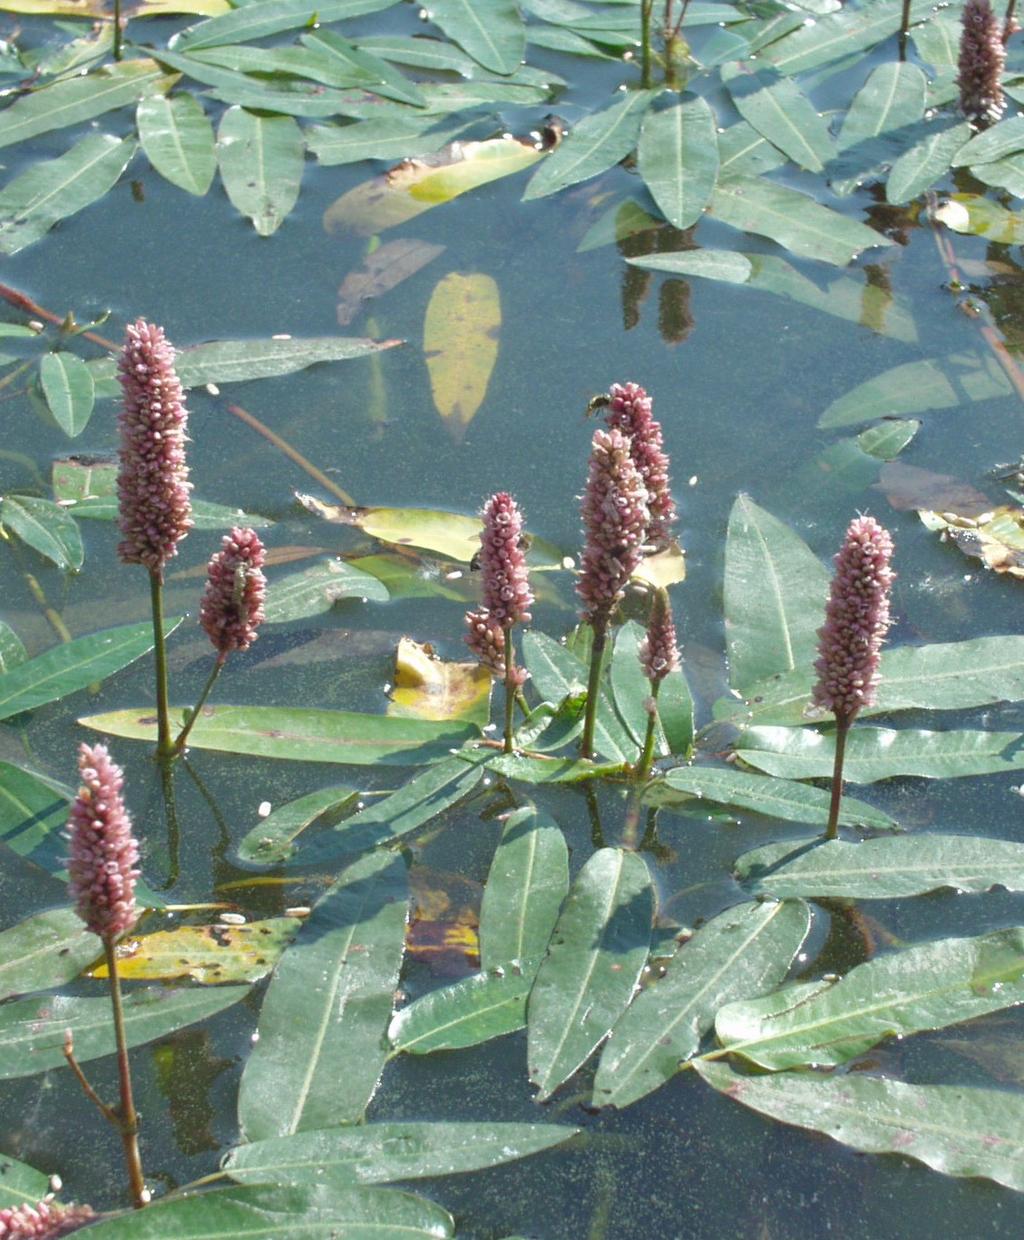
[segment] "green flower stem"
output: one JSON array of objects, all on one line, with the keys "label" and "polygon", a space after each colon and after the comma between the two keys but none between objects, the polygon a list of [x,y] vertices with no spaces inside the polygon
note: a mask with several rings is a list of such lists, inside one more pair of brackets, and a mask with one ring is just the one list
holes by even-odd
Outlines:
[{"label": "green flower stem", "polygon": [[121,0],[114,0],[114,21],[113,44],[113,57],[116,62],[122,60],[122,40],[121,17]]},{"label": "green flower stem", "polygon": [[168,681],[164,627],[163,581],[161,572],[151,571],[150,576],[152,618],[154,635],[154,652],[156,671],[156,686],[158,726],[157,758],[165,762],[175,757],[175,748],[171,736],[168,697]]},{"label": "green flower stem", "polygon": [[186,741],[226,661],[225,656],[218,656],[203,688],[199,698],[173,745],[173,751],[175,755],[179,755],[183,752]]},{"label": "green flower stem", "polygon": [[597,708],[599,703],[601,673],[608,626],[608,616],[603,616],[592,619],[593,641],[588,682],[584,728],[581,746],[581,756],[588,759],[593,758],[593,747]]},{"label": "green flower stem", "polygon": [[149,1195],[145,1185],[138,1143],[138,1117],[134,1107],[115,943],[112,938],[103,938],[103,944],[109,976],[119,1074],[120,1092],[119,1124],[129,1177],[133,1203],[137,1210],[148,1204]]},{"label": "green flower stem", "polygon": [[651,87],[651,28],[654,0],[641,0],[641,85],[645,90]]},{"label": "green flower stem", "polygon": [[852,717],[836,715],[835,754],[832,781],[831,798],[828,823],[824,837],[829,840],[838,840],[838,823],[843,782],[843,772],[846,738],[852,721]]},{"label": "green flower stem", "polygon": [[644,744],[640,760],[635,772],[635,777],[638,782],[648,778],[653,763],[657,717],[656,705],[661,683],[661,680],[651,680],[651,707],[649,711]]},{"label": "green flower stem", "polygon": [[505,670],[505,704],[504,727],[504,753],[513,753],[513,716],[515,701],[515,691],[514,676],[515,672],[514,653],[511,624],[506,624],[504,628],[505,646],[504,654]]}]

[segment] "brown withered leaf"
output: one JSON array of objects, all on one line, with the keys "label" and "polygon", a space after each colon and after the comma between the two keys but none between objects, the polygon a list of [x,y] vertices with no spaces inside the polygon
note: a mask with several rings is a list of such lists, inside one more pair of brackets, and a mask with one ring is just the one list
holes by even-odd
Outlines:
[{"label": "brown withered leaf", "polygon": [[427,964],[433,974],[448,977],[462,976],[479,969],[479,911],[483,886],[459,875],[416,864],[409,871],[412,906],[406,937],[407,953]]},{"label": "brown withered leaf", "polygon": [[387,711],[387,715],[436,720],[458,719],[485,725],[489,719],[491,680],[490,672],[474,660],[463,662],[446,662],[437,657],[429,644],[420,644],[404,636],[399,642],[396,657],[395,684]]},{"label": "brown withered leaf", "polygon": [[884,464],[874,488],[884,493],[892,506],[899,511],[919,510],[926,509],[940,512],[951,511],[967,517],[974,517],[992,510],[992,501],[976,488],[951,476],[937,474],[896,460]]},{"label": "brown withered leaf", "polygon": [[928,529],[939,532],[943,540],[952,542],[965,554],[980,559],[986,568],[1024,579],[1024,509],[1003,506],[974,516],[966,516],[950,511],[919,510],[919,516]]},{"label": "brown withered leaf", "polygon": [[348,326],[362,309],[363,303],[386,293],[417,272],[444,251],[445,246],[408,238],[387,242],[368,255],[361,266],[347,275],[341,285],[338,294],[337,319],[340,326]]}]

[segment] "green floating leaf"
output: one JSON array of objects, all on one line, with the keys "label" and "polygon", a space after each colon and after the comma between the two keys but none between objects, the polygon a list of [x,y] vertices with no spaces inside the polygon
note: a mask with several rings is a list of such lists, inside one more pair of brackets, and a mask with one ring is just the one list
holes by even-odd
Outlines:
[{"label": "green floating leaf", "polygon": [[22,641],[11,627],[5,621],[0,621],[0,677],[26,661],[28,656]]},{"label": "green floating leaf", "polygon": [[950,126],[930,135],[901,155],[893,164],[886,182],[886,196],[888,201],[895,204],[907,204],[929,187],[947,171],[956,153],[970,137],[971,129],[967,121]]},{"label": "green floating leaf", "polygon": [[50,871],[63,870],[66,858],[66,845],[61,834],[67,822],[72,790],[35,773],[7,763],[0,762],[0,840],[15,853],[29,858]]},{"label": "green floating leaf", "polygon": [[120,140],[106,134],[93,134],[84,138],[62,156],[32,165],[6,185],[0,193],[0,251],[11,256],[38,240],[57,222],[78,212],[104,196],[118,180],[135,152],[136,145],[131,139]]},{"label": "green floating leaf", "polygon": [[173,37],[170,44],[183,50],[247,42],[292,29],[309,27],[317,23],[328,23],[383,10],[391,6],[396,0],[319,0],[318,4],[305,0],[256,0],[188,28]]},{"label": "green floating leaf", "polygon": [[892,244],[891,240],[870,228],[820,205],[807,195],[763,178],[737,175],[726,181],[719,180],[711,202],[711,214],[735,228],[769,237],[798,256],[818,259],[844,267],[863,249]]},{"label": "green floating leaf", "polygon": [[428,993],[396,1012],[387,1033],[394,1053],[424,1054],[473,1046],[522,1029],[526,1024],[526,1005],[539,961],[531,961],[516,965],[504,966],[494,973],[472,975]]},{"label": "green floating leaf", "polygon": [[179,94],[172,98],[156,95],[141,100],[137,108],[136,121],[141,145],[151,164],[165,179],[194,196],[203,196],[211,186],[217,166],[213,128],[198,99],[190,94]]},{"label": "green floating leaf", "polygon": [[731,251],[699,249],[675,253],[647,255],[625,259],[630,265],[646,269],[681,275],[694,275],[730,283],[742,284],[747,282],[752,272],[751,262],[745,255]]},{"label": "green floating leaf", "polygon": [[528,1059],[530,1079],[539,1086],[538,1100],[543,1100],[574,1073],[605,1038],[627,1006],[637,985],[649,948],[654,902],[650,876],[641,856],[624,850],[604,847],[588,860],[574,883],[552,935],[548,953],[539,970],[528,1004]]},{"label": "green floating leaf", "polygon": [[668,961],[663,977],[642,990],[615,1026],[603,1052],[594,1083],[593,1105],[627,1106],[662,1085],[679,1071],[680,1062],[696,1055],[702,1039],[714,1026],[715,1014],[725,1004],[738,998],[753,998],[777,987],[784,979],[811,926],[810,908],[800,900],[747,903],[723,912],[700,928]]},{"label": "green floating leaf", "polygon": [[718,135],[718,142],[720,161],[719,176],[723,179],[739,174],[746,175],[755,175],[773,170],[787,163],[785,156],[745,120],[740,120]]},{"label": "green floating leaf", "polygon": [[523,59],[525,50],[525,27],[514,0],[432,0],[429,12],[430,20],[440,27],[450,39],[486,68],[505,75],[514,73]]},{"label": "green floating leaf", "polygon": [[314,55],[327,71],[318,78],[326,83],[349,84],[344,79],[365,85],[375,93],[418,106],[425,102],[424,96],[414,84],[391,65],[375,56],[362,47],[356,47],[331,31],[321,29],[300,37],[303,47],[300,52]]},{"label": "green floating leaf", "polygon": [[328,612],[338,599],[354,597],[386,603],[389,597],[387,589],[377,578],[354,567],[339,558],[320,561],[312,567],[272,581],[267,592],[266,623],[282,623]]},{"label": "green floating leaf", "polygon": [[861,451],[882,461],[893,461],[912,441],[921,427],[920,420],[903,420],[893,419],[870,428],[860,433],[855,440]]},{"label": "green floating leaf", "polygon": [[658,717],[671,754],[688,756],[693,746],[695,731],[694,700],[683,668],[675,672],[671,672],[662,682],[657,702]]},{"label": "green floating leaf", "polygon": [[389,1022],[404,949],[409,890],[402,858],[379,852],[355,862],[316,904],[310,917],[276,968],[262,1006],[258,1027],[259,1038],[243,1071],[239,1095],[239,1122],[247,1140],[256,1140],[360,1120],[376,1089],[386,1058],[384,1035]]},{"label": "green floating leaf", "polygon": [[855,97],[845,118],[836,143],[840,155],[833,165],[831,183],[837,194],[848,194],[869,179],[877,179],[894,154],[904,151],[921,127],[919,123],[925,115],[927,81],[923,73],[917,66],[901,62],[891,62],[876,67]]},{"label": "green floating leaf", "polygon": [[81,568],[84,558],[84,551],[77,523],[65,509],[48,500],[25,495],[6,495],[0,503],[0,523],[63,571],[76,571]]},{"label": "green floating leaf", "polygon": [[[794,32],[780,39],[761,53],[760,57],[784,73],[794,75],[867,49],[898,31],[902,20],[904,0],[877,0],[861,9],[847,8],[822,16],[809,26],[802,22]],[[909,9],[910,21],[917,22],[932,12],[931,0],[912,0]]]},{"label": "green floating leaf", "polygon": [[997,161],[1024,149],[1024,117],[1013,116],[973,136],[962,145],[951,162],[955,166],[976,165]]},{"label": "green floating leaf", "polygon": [[[623,766],[621,762],[602,763],[566,758],[544,758],[515,754],[497,754],[487,759],[487,768],[507,778],[531,784],[568,783],[580,782],[609,775],[622,774]],[[582,728],[574,730],[574,737]]]},{"label": "green floating leaf", "polygon": [[[85,998],[51,993],[42,997],[9,1002],[0,1007],[0,1080],[29,1076],[64,1065],[65,1031],[72,1030],[76,1059],[81,1063],[116,1052],[109,997]],[[249,992],[247,986],[231,986],[215,989],[178,989],[150,988],[132,991],[124,996],[124,1019],[128,1047],[138,1046],[206,1019],[236,1003]]]},{"label": "green floating leaf", "polygon": [[83,76],[60,81],[35,91],[17,100],[0,114],[0,147],[7,146],[55,129],[76,125],[149,95],[167,90],[174,80],[173,76],[165,76],[162,69],[148,58],[112,64]]},{"label": "green floating leaf", "polygon": [[93,410],[95,399],[95,387],[92,374],[84,362],[76,355],[65,351],[45,354],[40,363],[40,382],[47,404],[57,423],[68,436],[75,437],[85,429]]},{"label": "green floating leaf", "polygon": [[743,494],[736,499],[729,520],[726,547],[724,591],[724,611],[731,686],[737,690],[778,673],[813,665],[830,579],[829,572],[797,534]]},{"label": "green floating leaf", "polygon": [[752,888],[784,897],[885,899],[919,895],[945,887],[980,893],[998,887],[1011,891],[1024,890],[1024,843],[965,836],[929,834],[872,839],[854,843],[842,841],[788,842],[769,845],[741,855],[736,864],[737,877]]},{"label": "green floating leaf", "polygon": [[50,1177],[25,1164],[5,1155],[0,1155],[0,1208],[15,1207],[27,1204],[34,1206],[50,1192]]},{"label": "green floating leaf", "polygon": [[[347,712],[300,708],[221,706],[207,707],[189,735],[189,747],[300,761],[338,762],[357,765],[424,765],[478,734],[477,728],[468,725]],[[150,708],[122,710],[80,718],[81,725],[126,738],[156,742],[156,718]],[[176,721],[183,721],[185,708],[171,710]],[[3,694],[4,682],[0,682],[0,719],[4,716]]]},{"label": "green floating leaf", "polygon": [[827,123],[794,83],[771,70],[761,70],[743,61],[723,67],[722,77],[739,112],[753,128],[802,167],[819,173],[835,154],[836,146],[829,132]]},{"label": "green floating leaf", "polygon": [[525,1123],[375,1123],[352,1129],[337,1128],[305,1132],[237,1147],[229,1152],[221,1168],[234,1179],[244,1183],[324,1184],[332,1188],[463,1173],[508,1163],[559,1145],[580,1131],[563,1125]]},{"label": "green floating leaf", "polygon": [[[730,769],[702,766],[687,766],[670,769],[657,783],[648,786],[644,799],[653,804],[672,805],[679,801],[677,794],[696,799],[697,805],[704,801],[751,810],[769,817],[825,825],[828,820],[830,793],[825,789]],[[844,797],[841,803],[840,822],[849,825],[861,825],[879,829],[891,829],[896,825],[888,815],[854,798]]]},{"label": "green floating leaf", "polygon": [[350,807],[360,794],[347,787],[331,787],[313,792],[280,806],[249,831],[237,845],[237,859],[246,864],[275,865],[286,861],[295,851],[297,836],[316,820],[330,811],[340,811]]},{"label": "green floating leaf", "polygon": [[803,1065],[841,1065],[887,1038],[942,1028],[1020,1003],[1024,998],[1024,928],[1009,928],[976,938],[952,938],[925,943],[880,957],[852,969],[842,978],[811,993],[809,986],[794,986],[765,998],[731,1003],[719,1011],[715,1028],[723,1048],[773,1072]]},{"label": "green floating leaf", "polygon": [[[235,526],[249,526],[253,528],[266,528],[275,524],[271,519],[233,507],[193,498],[191,502],[192,528],[199,531],[210,530],[228,530]],[[78,500],[68,506],[68,511],[77,519],[104,520],[116,520],[120,514],[116,495],[97,495]],[[66,480],[72,471],[68,471],[63,476]]]},{"label": "green floating leaf", "polygon": [[[639,647],[646,634],[644,628],[634,620],[621,626],[615,637],[609,679],[618,715],[628,729],[638,749],[643,749],[649,716],[646,706],[651,696],[651,686],[639,661]],[[670,752],[662,729],[656,725],[655,755],[661,757]]]},{"label": "green floating leaf", "polygon": [[[98,938],[86,930],[81,919],[72,908],[60,908],[34,915],[0,933],[0,1001],[14,996],[54,988],[72,980],[103,951]],[[0,1175],[0,1190],[5,1186]]]},{"label": "green floating leaf", "polygon": [[715,117],[706,101],[699,97],[660,111],[649,110],[643,118],[637,150],[638,169],[654,199],[670,223],[676,228],[685,229],[697,222],[710,199],[717,178],[719,161]]},{"label": "green floating leaf", "polygon": [[227,110],[221,120],[217,135],[217,157],[225,190],[236,209],[251,219],[258,235],[269,236],[278,229],[294,206],[298,198],[304,163],[304,145],[301,131],[293,118],[285,116],[260,116],[235,105]]},{"label": "green floating leaf", "polygon": [[545,196],[592,177],[614,166],[633,150],[637,141],[643,115],[658,92],[641,90],[628,93],[608,107],[586,116],[563,140],[557,149],[548,156],[531,179],[523,196],[524,201]]},{"label": "green floating leaf", "polygon": [[[1024,769],[1024,752],[1018,751],[1022,733],[957,730],[940,732],[910,729],[900,730],[864,726],[853,728],[848,735],[843,770],[845,780],[864,784],[898,776],[926,778],[950,778]],[[743,732],[734,751],[745,763],[769,774],[789,779],[830,778],[835,754],[834,732],[822,733],[809,728],[755,727]]]},{"label": "green floating leaf", "polygon": [[696,1062],[695,1067],[705,1082],[747,1107],[778,1120],[823,1133],[863,1153],[889,1153],[918,1160],[935,1170],[951,1176],[983,1177],[1019,1191],[1024,1190],[1024,1102],[1015,1093],[959,1086],[917,1085],[856,1073],[840,1077],[772,1076],[743,1076],[721,1064]]},{"label": "green floating leaf", "polygon": [[365,1187],[334,1189],[317,1186],[274,1187],[254,1185],[179,1195],[170,1200],[159,1200],[145,1210],[126,1212],[92,1226],[100,1240],[213,1240],[284,1240],[323,1240],[334,1235],[349,1240],[447,1240],[454,1236],[454,1222],[443,1208],[423,1198],[393,1189]]},{"label": "green floating leaf", "polygon": [[569,887],[568,851],[562,831],[553,820],[530,805],[511,814],[507,819],[488,874],[480,911],[480,946],[481,968],[486,971],[519,962],[526,982],[532,978],[522,963],[542,958]]},{"label": "green floating leaf", "polygon": [[422,158],[439,150],[454,138],[459,129],[450,129],[426,132],[439,122],[434,114],[401,118],[384,117],[340,125],[311,126],[306,132],[307,147],[322,166],[334,166],[369,159],[398,161],[407,158]]},{"label": "green floating leaf", "polygon": [[[81,637],[52,648],[0,677],[0,720],[19,713],[62,698],[114,673],[152,649],[153,636],[152,625],[148,622],[118,627]],[[175,620],[166,629],[167,633],[173,632],[180,620]]]}]

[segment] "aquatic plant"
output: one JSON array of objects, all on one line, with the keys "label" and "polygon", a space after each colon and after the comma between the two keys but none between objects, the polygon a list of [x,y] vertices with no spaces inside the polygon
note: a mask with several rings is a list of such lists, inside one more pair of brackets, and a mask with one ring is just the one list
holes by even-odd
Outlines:
[{"label": "aquatic plant", "polygon": [[65,1204],[58,1202],[50,1197],[36,1202],[0,1208],[0,1240],[57,1240],[95,1220],[95,1212],[87,1205]]},{"label": "aquatic plant", "polygon": [[[979,129],[985,129],[999,120],[1006,106],[1001,82],[1006,56],[1004,35],[989,0],[966,0],[962,17],[963,26],[959,50],[958,79],[960,106],[965,116]],[[1012,20],[1012,14],[1007,17],[1007,29]]]},{"label": "aquatic plant", "polygon": [[649,775],[654,755],[657,720],[657,701],[663,679],[680,669],[680,656],[670,600],[666,589],[656,589],[653,595],[646,633],[638,649],[638,654],[644,673],[650,684],[650,701],[646,705],[648,720],[644,743],[637,769],[637,779],[644,779]]}]

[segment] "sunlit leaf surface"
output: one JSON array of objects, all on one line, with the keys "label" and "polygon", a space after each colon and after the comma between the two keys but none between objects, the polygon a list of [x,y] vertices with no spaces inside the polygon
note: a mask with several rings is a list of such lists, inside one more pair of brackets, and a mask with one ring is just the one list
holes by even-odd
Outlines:
[{"label": "sunlit leaf surface", "polygon": [[501,311],[498,284],[484,272],[470,274],[450,273],[435,288],[426,310],[423,346],[435,406],[455,439],[459,440],[483,403],[498,354]]}]

